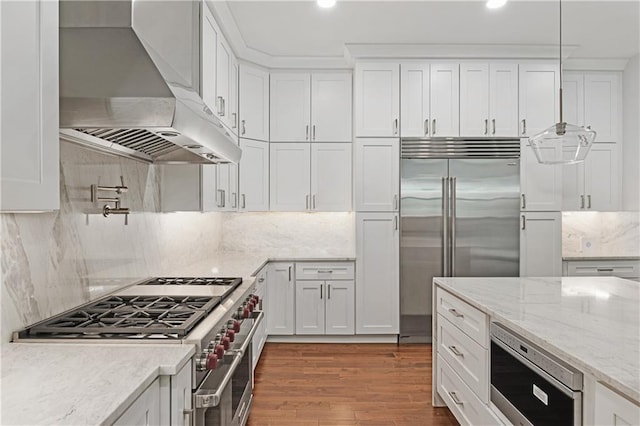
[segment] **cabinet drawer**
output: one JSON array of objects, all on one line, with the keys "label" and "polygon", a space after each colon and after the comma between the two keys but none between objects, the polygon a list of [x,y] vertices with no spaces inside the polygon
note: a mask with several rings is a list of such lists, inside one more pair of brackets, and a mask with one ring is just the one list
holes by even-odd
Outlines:
[{"label": "cabinet drawer", "polygon": [[640,277],[640,262],[631,260],[612,260],[610,261],[571,261],[567,262],[567,272],[569,276],[614,276],[624,278],[633,278]]},{"label": "cabinet drawer", "polygon": [[459,422],[463,425],[497,425],[501,424],[491,413],[489,406],[483,403],[462,380],[439,354],[438,357],[437,378],[438,382],[437,391],[444,400],[451,411]]},{"label": "cabinet drawer", "polygon": [[436,293],[437,313],[440,314],[464,332],[483,347],[488,349],[488,332],[487,317],[484,313],[453,295],[438,287]]},{"label": "cabinet drawer", "polygon": [[438,355],[443,357],[453,368],[459,375],[462,380],[472,389],[482,402],[488,403],[489,397],[488,370],[489,368],[488,351],[443,317],[442,315],[438,315],[438,327],[437,332],[438,350]]},{"label": "cabinet drawer", "polygon": [[336,263],[322,262],[300,262],[296,264],[296,279],[307,280],[354,280],[354,262],[340,262]]}]

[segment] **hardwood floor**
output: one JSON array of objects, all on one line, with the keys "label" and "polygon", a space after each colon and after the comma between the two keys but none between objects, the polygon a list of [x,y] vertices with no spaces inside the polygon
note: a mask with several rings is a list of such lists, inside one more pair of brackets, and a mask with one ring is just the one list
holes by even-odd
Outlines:
[{"label": "hardwood floor", "polygon": [[289,344],[267,343],[255,372],[254,402],[247,426],[283,426],[287,425],[308,426],[337,426],[366,425],[384,426],[435,425],[441,426],[458,424],[448,408],[434,408],[431,404],[431,345],[363,344]]}]

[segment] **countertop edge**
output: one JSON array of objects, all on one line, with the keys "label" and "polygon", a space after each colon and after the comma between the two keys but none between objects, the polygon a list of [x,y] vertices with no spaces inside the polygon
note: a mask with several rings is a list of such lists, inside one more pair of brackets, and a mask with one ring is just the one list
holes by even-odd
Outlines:
[{"label": "countertop edge", "polygon": [[598,369],[585,363],[581,360],[573,355],[564,351],[514,322],[504,317],[452,287],[441,281],[437,277],[433,279],[435,284],[488,315],[491,322],[499,322],[556,356],[574,366],[579,370],[583,372],[591,375],[598,381],[605,383],[618,392],[635,401],[640,405],[640,389],[634,389],[620,382]]},{"label": "countertop edge", "polygon": [[562,259],[564,261],[640,261],[640,256],[563,256]]},{"label": "countertop edge", "polygon": [[355,262],[357,258],[353,257],[337,257],[311,258],[279,257],[267,257],[260,265],[251,275],[253,277],[259,273],[268,263],[274,262]]}]

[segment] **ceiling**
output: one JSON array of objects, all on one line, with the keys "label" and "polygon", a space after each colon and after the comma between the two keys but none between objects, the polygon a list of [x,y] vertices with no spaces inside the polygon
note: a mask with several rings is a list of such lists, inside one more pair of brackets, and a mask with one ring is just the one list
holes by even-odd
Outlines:
[{"label": "ceiling", "polygon": [[[247,47],[273,57],[343,57],[345,44],[478,44],[557,45],[559,28],[558,1],[511,0],[503,8],[495,10],[486,9],[484,1],[428,1],[410,1],[399,0],[391,1],[339,0],[333,9],[320,9],[313,0],[267,1],[228,0],[228,8]],[[629,58],[639,52],[640,28],[640,2],[636,0],[620,1],[578,1],[564,0],[563,5],[563,44],[577,47],[569,53],[571,58]]]}]

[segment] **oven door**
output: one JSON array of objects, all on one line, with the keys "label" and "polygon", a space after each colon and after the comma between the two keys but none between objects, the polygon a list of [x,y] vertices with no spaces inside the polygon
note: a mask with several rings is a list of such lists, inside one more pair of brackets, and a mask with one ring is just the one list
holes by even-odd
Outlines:
[{"label": "oven door", "polygon": [[492,337],[491,344],[491,370],[490,374],[491,388],[491,401],[514,425],[531,426],[564,426],[574,426],[581,425],[582,393],[570,389],[529,361],[498,340]]},{"label": "oven door", "polygon": [[[239,350],[225,354],[224,360],[216,369],[211,371],[194,393],[193,404],[195,408],[194,419],[196,426],[244,426],[247,421],[252,399],[253,370],[252,365],[252,338],[262,321],[264,316],[262,312],[255,311],[251,317],[243,320],[242,331],[235,337],[242,339],[242,344]],[[246,325],[251,325],[245,335]]]}]

